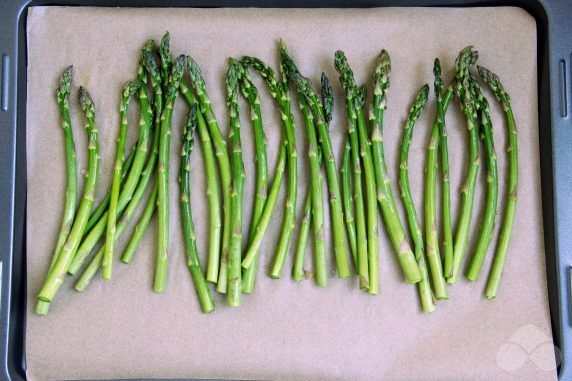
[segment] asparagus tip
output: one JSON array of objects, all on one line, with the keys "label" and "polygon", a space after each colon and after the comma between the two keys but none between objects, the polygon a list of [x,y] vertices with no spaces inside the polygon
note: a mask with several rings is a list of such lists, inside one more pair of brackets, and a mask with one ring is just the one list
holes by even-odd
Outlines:
[{"label": "asparagus tip", "polygon": [[479,74],[483,80],[485,82],[489,85],[498,101],[505,103],[510,102],[510,96],[506,93],[498,76],[494,73],[484,67],[477,65],[477,70]]},{"label": "asparagus tip", "polygon": [[321,79],[321,84],[322,100],[325,120],[328,125],[333,117],[334,104],[334,100],[331,82],[330,81],[324,72],[322,72]]},{"label": "asparagus tip", "polygon": [[85,87],[81,86],[80,85],[78,94],[79,96],[79,102],[83,111],[85,112],[90,111],[94,112],[93,111],[94,108],[92,99],[88,91]]},{"label": "asparagus tip", "polygon": [[429,85],[425,84],[418,92],[415,100],[410,109],[409,120],[411,123],[415,123],[418,119],[426,104],[428,98],[429,90]]},{"label": "asparagus tip", "polygon": [[57,90],[57,94],[58,96],[62,96],[64,97],[68,95],[70,91],[73,74],[73,65],[69,65],[63,72],[60,78],[59,85],[59,86]]},{"label": "asparagus tip", "polygon": [[390,57],[387,51],[384,48],[380,53],[375,71],[374,72],[374,95],[380,95],[383,99],[386,95],[390,85],[391,63]]},{"label": "asparagus tip", "polygon": [[123,98],[126,99],[130,98],[133,95],[137,92],[142,85],[141,81],[137,80],[129,80],[124,86],[122,93]]},{"label": "asparagus tip", "polygon": [[434,82],[434,90],[435,94],[439,97],[442,92],[443,88],[442,70],[439,58],[435,58],[434,62],[433,71],[435,79]]}]

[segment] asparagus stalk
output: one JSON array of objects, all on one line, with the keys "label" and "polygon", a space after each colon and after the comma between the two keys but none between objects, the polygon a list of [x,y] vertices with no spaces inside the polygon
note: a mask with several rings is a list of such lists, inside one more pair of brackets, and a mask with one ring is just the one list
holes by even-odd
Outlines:
[{"label": "asparagus stalk", "polygon": [[[121,94],[120,115],[120,124],[117,143],[116,159],[114,169],[114,173],[111,190],[107,225],[107,229],[104,254],[102,266],[103,266],[103,278],[109,280],[112,276],[112,271],[114,248],[116,229],[116,221],[118,214],[117,209],[120,190],[122,170],[125,158],[125,146],[128,124],[128,106],[131,98],[141,87],[141,82],[137,81],[129,81],[124,87]],[[141,123],[145,123],[142,118]]]},{"label": "asparagus stalk", "polygon": [[247,269],[252,265],[258,253],[259,249],[271,219],[274,207],[276,203],[283,178],[286,164],[286,144],[284,140],[280,146],[279,154],[275,170],[275,175],[268,194],[268,197],[258,224],[256,226],[254,235],[250,243],[242,262],[242,268]]},{"label": "asparagus stalk", "polygon": [[[121,188],[117,206],[117,216],[122,213],[132,198],[135,191],[145,164],[147,155],[149,148],[149,139],[152,120],[152,113],[146,93],[142,94],[140,89],[139,99],[141,106],[141,110],[140,127],[135,156],[125,182]],[[109,211],[102,215],[98,222],[84,237],[68,270],[69,274],[75,275],[79,270],[100,239],[106,231],[106,227],[109,219]],[[143,53],[144,65],[151,76],[154,89],[156,85],[155,82],[161,80],[156,67],[153,69],[154,62],[151,53],[144,48]],[[155,92],[155,98],[162,98],[161,93]],[[154,101],[162,105],[162,99]]]},{"label": "asparagus stalk", "polygon": [[187,60],[186,56],[181,55],[177,58],[172,66],[168,81],[167,90],[165,96],[165,103],[161,118],[158,161],[158,199],[157,203],[158,219],[158,241],[157,258],[153,290],[156,292],[163,292],[165,288],[166,284],[168,269],[169,231],[169,196],[168,175],[170,147],[171,123],[173,109],[184,70]]},{"label": "asparagus stalk", "polygon": [[[91,214],[85,228],[85,233],[89,232],[98,222],[101,218],[103,214],[107,211],[109,206],[111,194],[111,187],[99,204]],[[124,182],[134,160],[136,151],[136,147],[132,147],[131,151],[125,160],[124,164],[122,168],[121,179],[122,181],[121,186],[124,186]]]},{"label": "asparagus stalk", "polygon": [[[363,200],[362,173],[358,140],[356,132],[355,120],[352,116],[348,116],[348,123],[349,129],[346,143],[350,145],[350,151],[345,151],[349,153],[349,160],[348,164],[353,172],[353,195],[351,188],[344,191],[349,199],[349,213],[353,214],[352,209],[355,204],[356,234],[356,239],[354,259],[354,263],[357,273],[361,275],[363,280],[362,287],[366,288],[369,287],[369,274],[367,256],[367,251],[368,243],[367,239],[365,214]],[[346,176],[352,177],[348,168]],[[348,218],[346,215],[346,222]]]},{"label": "asparagus stalk", "polygon": [[482,79],[489,85],[498,101],[502,104],[505,114],[507,123],[508,143],[507,153],[509,165],[509,169],[508,188],[505,196],[506,200],[506,206],[501,227],[500,238],[496,249],[495,256],[487,284],[485,295],[488,299],[492,299],[496,297],[500,283],[508,249],[509,247],[516,209],[518,181],[518,139],[516,127],[516,122],[512,110],[510,97],[502,85],[497,75],[482,67],[478,66],[478,71]]},{"label": "asparagus stalk", "polygon": [[[310,182],[311,206],[312,210],[311,214],[314,237],[314,271],[316,284],[321,287],[327,287],[326,247],[324,224],[324,210],[323,212],[324,196],[322,190],[323,177],[321,171],[321,161],[322,153],[316,136],[313,112],[309,107],[305,98],[302,94],[298,93],[298,97],[299,107],[304,117],[309,147],[308,152],[310,171]],[[299,261],[303,260],[300,257]]]},{"label": "asparagus stalk", "polygon": [[[121,257],[121,261],[127,264],[131,262],[141,241],[144,236],[157,205],[157,196],[158,190],[157,183],[155,183],[151,195],[146,204],[143,212],[138,222],[135,226],[134,231]],[[81,282],[76,283],[76,289],[79,291],[83,291],[77,287]],[[82,275],[82,279],[87,271],[87,270]]]},{"label": "asparagus stalk", "polygon": [[[375,180],[371,171],[371,161],[366,156],[368,152],[367,145],[364,149],[360,149],[360,139],[358,135],[358,124],[355,99],[357,91],[352,71],[343,52],[337,50],[334,61],[335,67],[339,73],[341,82],[346,94],[346,106],[348,117],[348,133],[354,178],[354,197],[356,213],[357,237],[357,271],[360,281],[360,288],[367,290],[370,284],[369,265],[369,258],[374,258],[378,255],[377,234],[373,233],[377,230],[377,211],[375,197]],[[360,160],[363,160],[366,189],[366,204],[364,200],[362,184],[363,184],[362,167]],[[367,208],[367,222],[365,216]]]},{"label": "asparagus stalk", "polygon": [[188,68],[190,73],[192,86],[195,90],[200,110],[207,122],[209,133],[215,149],[215,154],[218,161],[222,185],[223,203],[223,212],[224,216],[223,225],[223,236],[219,266],[219,272],[217,288],[218,292],[225,293],[227,289],[227,258],[231,233],[230,229],[231,215],[231,197],[232,183],[230,161],[225,141],[221,134],[219,125],[215,117],[207,91],[205,82],[199,66],[191,57],[187,57]]},{"label": "asparagus stalk", "polygon": [[183,144],[181,156],[181,163],[179,175],[179,179],[181,194],[180,202],[184,244],[187,255],[187,264],[191,273],[201,308],[203,313],[209,313],[215,310],[214,303],[203,272],[201,267],[196,245],[196,239],[192,217],[190,201],[190,156],[193,149],[194,139],[193,135],[197,125],[197,104],[193,104],[189,111],[183,133]]},{"label": "asparagus stalk", "polygon": [[59,81],[59,86],[56,93],[62,122],[62,128],[64,133],[66,164],[66,174],[67,178],[65,204],[63,216],[56,246],[50,267],[52,269],[62,248],[68,237],[72,226],[77,204],[77,157],[75,149],[72,127],[69,112],[69,97],[72,79],[72,73],[73,67],[69,66],[64,71]]},{"label": "asparagus stalk", "polygon": [[239,87],[239,79],[241,75],[242,67],[239,61],[233,59],[229,60],[230,65],[226,76],[227,98],[227,105],[229,109],[230,123],[230,133],[229,140],[231,144],[232,159],[231,164],[233,179],[232,178],[231,209],[231,238],[228,256],[228,271],[227,304],[235,307],[240,306],[242,290],[241,261],[242,237],[242,209],[245,174],[242,153],[240,134],[240,125],[238,101]]},{"label": "asparagus stalk", "polygon": [[370,133],[372,146],[373,166],[375,171],[377,200],[380,206],[385,225],[406,280],[410,283],[416,283],[420,281],[422,275],[406,236],[397,211],[385,160],[383,141],[383,118],[387,103],[387,93],[390,83],[389,77],[391,70],[390,58],[386,50],[382,50],[378,58],[378,63],[374,73],[374,85],[371,121],[372,125]]},{"label": "asparagus stalk", "polygon": [[481,88],[475,78],[471,77],[470,85],[473,96],[476,100],[476,106],[481,118],[480,123],[481,137],[484,143],[488,176],[487,177],[487,189],[486,204],[476,248],[466,274],[466,278],[471,281],[476,281],[481,270],[484,259],[493,236],[493,232],[497,208],[498,194],[498,179],[496,154],[494,146],[492,124],[490,117],[490,108]]},{"label": "asparagus stalk", "polygon": [[[207,198],[209,209],[209,238],[208,259],[206,275],[207,282],[217,283],[218,279],[221,243],[221,231],[222,227],[221,218],[221,208],[219,194],[218,176],[216,168],[215,155],[212,143],[205,119],[199,109],[197,113],[197,129],[202,145],[202,154],[205,165],[205,170],[207,186]],[[181,81],[180,88],[182,94],[189,106],[198,105],[198,102],[188,86]]]},{"label": "asparagus stalk", "polygon": [[312,203],[311,192],[308,192],[305,199],[303,216],[299,232],[299,234],[292,273],[293,279],[298,282],[304,280],[304,260],[306,251],[310,228],[312,221],[311,217],[312,209]]},{"label": "asparagus stalk", "polygon": [[[251,67],[260,74],[269,88],[271,95],[276,102],[281,113],[283,127],[283,131],[281,145],[281,149],[276,167],[277,171],[283,166],[282,159],[286,160],[286,157],[282,158],[282,148],[287,149],[289,154],[288,159],[293,163],[293,158],[291,154],[291,146],[288,145],[287,138],[286,129],[291,127],[293,131],[294,126],[290,109],[290,99],[288,94],[284,95],[283,87],[284,83],[279,83],[274,72],[270,67],[260,60],[254,57],[243,57],[241,61],[245,68]],[[283,172],[276,172],[262,215],[259,222],[255,228],[255,232],[249,243],[248,248],[242,262],[242,267],[246,270],[253,266],[258,256],[258,251],[271,218],[282,180]],[[289,176],[293,176],[293,170],[290,169]],[[283,224],[283,230],[287,228]],[[291,164],[290,168],[295,168]]]},{"label": "asparagus stalk", "polygon": [[354,217],[355,213],[354,206],[354,198],[352,194],[351,177],[351,148],[348,135],[344,145],[344,151],[341,170],[342,195],[345,221],[352,257],[356,271],[358,270],[356,229]]},{"label": "asparagus stalk", "polygon": [[284,46],[281,51],[283,65],[286,67],[290,77],[294,82],[298,90],[304,97],[308,105],[313,112],[318,133],[325,161],[328,187],[330,196],[331,220],[333,229],[334,251],[338,275],[339,278],[346,278],[350,276],[346,247],[345,230],[343,224],[344,219],[343,215],[341,195],[335,158],[326,121],[319,97],[310,85],[309,80],[301,75],[293,61],[289,56]]},{"label": "asparagus stalk", "polygon": [[[258,92],[252,81],[248,70],[242,70],[240,88],[250,107],[250,112],[254,134],[255,150],[256,177],[255,192],[255,199],[252,211],[249,240],[252,240],[255,234],[255,229],[259,222],[268,196],[267,192],[268,184],[268,171],[266,143],[266,138],[263,126],[260,103]],[[243,293],[252,293],[254,288],[255,279],[259,257],[256,256],[253,263],[249,268],[244,270],[242,276]]]},{"label": "asparagus stalk", "polygon": [[85,126],[89,137],[88,152],[88,169],[82,198],[69,235],[51,272],[49,272],[43,287],[38,296],[38,300],[50,303],[64,280],[66,272],[77,249],[92,208],[98,180],[99,158],[98,130],[95,124],[95,111],[92,99],[88,92],[85,88],[80,87],[79,92],[79,101],[86,120]]},{"label": "asparagus stalk", "polygon": [[469,85],[469,69],[476,61],[478,57],[478,53],[469,46],[462,50],[456,60],[456,94],[461,102],[461,106],[467,120],[467,127],[469,134],[469,158],[467,169],[466,181],[462,189],[461,209],[459,219],[454,245],[453,264],[453,269],[451,277],[447,278],[447,282],[453,284],[457,282],[460,273],[462,261],[466,250],[473,205],[477,176],[480,165],[477,124],[478,124],[474,98],[471,93]]},{"label": "asparagus stalk", "polygon": [[280,69],[282,73],[282,81],[278,86],[279,106],[283,123],[288,155],[287,164],[288,176],[286,201],[282,227],[273,264],[271,268],[270,276],[276,279],[280,278],[288,252],[295,221],[295,216],[297,197],[297,154],[295,134],[295,125],[290,105],[290,99],[288,81],[289,81],[287,64],[284,60],[287,53],[284,43],[280,40]]},{"label": "asparagus stalk", "polygon": [[[303,116],[307,132],[309,143],[309,150],[308,150],[310,165],[311,181],[305,203],[304,216],[300,231],[293,269],[293,279],[300,282],[304,276],[304,259],[310,226],[311,223],[314,228],[314,241],[315,275],[316,283],[325,287],[327,283],[326,254],[325,238],[323,228],[324,222],[323,210],[322,177],[320,169],[322,157],[322,153],[319,147],[315,133],[314,118],[312,112],[308,107],[302,95],[298,93],[298,100],[299,108]],[[319,200],[318,204],[313,200]],[[314,179],[320,179],[315,182]]]},{"label": "asparagus stalk", "polygon": [[[443,83],[442,79],[440,63],[436,58],[433,70],[435,75],[434,88],[437,100],[437,113],[432,127],[430,140],[427,149],[427,155],[425,171],[425,200],[424,204],[425,222],[425,228],[427,247],[427,256],[433,281],[433,287],[435,291],[435,295],[437,299],[447,299],[448,296],[439,249],[439,244],[437,228],[437,215],[436,204],[438,161],[437,161],[440,142],[439,126],[443,117],[442,108],[446,107],[450,101],[453,93],[447,93],[445,101],[442,96]],[[423,308],[426,304],[430,310],[434,307],[431,299],[427,299],[425,304],[422,299]],[[414,241],[416,253],[419,252],[417,248],[418,243]]]},{"label": "asparagus stalk", "polygon": [[400,157],[400,168],[399,183],[402,197],[405,207],[410,231],[414,242],[415,252],[415,256],[421,272],[421,280],[418,284],[422,309],[425,312],[432,312],[435,308],[433,301],[427,268],[425,264],[424,253],[423,237],[421,228],[417,218],[417,214],[411,193],[409,182],[408,161],[414,126],[425,106],[427,101],[429,91],[429,87],[426,83],[418,93],[415,100],[410,109],[407,121],[406,121],[401,144]]},{"label": "asparagus stalk", "polygon": [[[66,173],[67,179],[64,211],[57,243],[48,271],[49,274],[57,262],[60,253],[70,233],[76,211],[77,197],[77,157],[74,143],[72,127],[69,112],[69,96],[72,79],[72,66],[68,66],[64,71],[59,81],[59,86],[56,92],[57,100],[62,121],[62,127],[64,134],[66,165]],[[36,314],[41,315],[47,315],[50,303],[39,300],[36,306]]]},{"label": "asparagus stalk", "polygon": [[[304,276],[304,260],[311,220],[312,206],[311,187],[306,197],[304,209],[304,215],[299,234],[299,238],[295,256],[292,273],[294,281],[301,281]],[[333,117],[333,111],[334,103],[331,83],[324,73],[322,73],[321,83],[322,87],[322,105],[326,122],[329,124]],[[306,125],[313,125],[313,113],[302,103],[303,96],[299,95],[299,105],[303,115]],[[325,259],[325,255],[316,262],[321,264],[323,275],[321,276],[326,276]],[[318,145],[317,160],[317,166],[320,167],[322,158],[322,154]],[[354,235],[354,244],[355,242],[355,233]],[[325,248],[325,245],[319,244]],[[343,167],[342,169],[342,177],[343,175]],[[344,178],[343,182],[347,179]],[[347,222],[347,213],[346,220]]]},{"label": "asparagus stalk", "polygon": [[378,226],[377,222],[378,218],[378,214],[376,206],[376,183],[371,150],[371,142],[369,138],[363,109],[366,97],[366,88],[365,85],[356,90],[354,97],[358,136],[360,155],[364,164],[366,191],[367,212],[368,240],[368,260],[369,282],[368,292],[376,295],[379,291],[379,271]]},{"label": "asparagus stalk", "polygon": [[449,85],[447,89],[443,92],[442,85],[441,68],[439,60],[435,59],[434,67],[435,83],[435,91],[437,98],[438,126],[440,143],[439,148],[441,155],[441,172],[442,192],[441,196],[442,204],[443,244],[444,256],[444,275],[446,279],[452,275],[453,258],[453,244],[451,214],[449,168],[448,152],[447,133],[445,115],[454,93],[454,88],[453,84]]}]

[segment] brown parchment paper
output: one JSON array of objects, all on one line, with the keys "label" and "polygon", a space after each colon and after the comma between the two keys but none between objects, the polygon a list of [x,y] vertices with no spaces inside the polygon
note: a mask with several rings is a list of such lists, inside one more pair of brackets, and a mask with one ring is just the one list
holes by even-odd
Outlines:
[{"label": "brown parchment paper", "polygon": [[[27,172],[28,176],[28,307],[26,342],[27,374],[30,380],[125,378],[217,378],[315,380],[425,379],[429,380],[554,379],[556,375],[547,297],[540,194],[537,103],[536,28],[533,17],[518,8],[426,9],[267,10],[253,9],[120,9],[33,7],[28,16]],[[216,311],[209,316],[201,315],[185,262],[178,211],[178,173],[181,128],[186,106],[178,100],[173,123],[170,187],[171,206],[170,265],[167,291],[162,295],[151,292],[157,230],[154,220],[131,266],[116,262],[112,282],[97,278],[83,295],[73,291],[71,278],[63,285],[46,318],[33,315],[35,297],[39,291],[55,245],[64,199],[65,180],[63,139],[54,95],[60,73],[69,63],[75,66],[71,108],[80,168],[86,168],[86,138],[76,97],[79,84],[88,87],[95,101],[101,140],[102,169],[97,198],[101,199],[111,180],[118,120],[119,91],[123,83],[135,76],[140,47],[148,38],[158,39],[169,30],[174,54],[191,54],[201,65],[221,127],[228,130],[228,115],[224,102],[224,76],[229,56],[255,55],[277,68],[277,41],[284,38],[301,71],[316,83],[324,70],[333,82],[337,105],[331,132],[339,163],[346,122],[343,94],[332,62],[335,49],[345,50],[359,83],[370,83],[377,55],[383,47],[391,53],[393,69],[385,123],[385,148],[395,196],[402,212],[396,180],[398,148],[407,108],[422,84],[433,82],[432,67],[435,56],[442,60],[446,82],[454,76],[454,57],[462,47],[472,43],[480,52],[479,63],[497,72],[511,95],[519,129],[520,169],[519,201],[512,242],[498,299],[489,302],[482,295],[493,251],[489,250],[480,280],[472,285],[463,279],[449,290],[450,300],[440,302],[434,314],[421,314],[416,288],[405,284],[383,228],[381,235],[381,293],[374,297],[359,291],[356,279],[337,280],[332,259],[328,289],[318,289],[310,279],[297,284],[289,279],[292,260],[289,256],[282,281],[267,278],[284,206],[284,188],[262,249],[261,266],[254,295],[244,296],[240,309],[227,308],[223,296],[215,295]],[[454,222],[466,163],[467,132],[456,103],[448,114]],[[435,106],[433,93],[426,110],[417,125],[410,157],[411,186],[422,220],[422,186],[426,147]],[[192,204],[201,256],[205,258],[208,219],[202,161],[199,143],[192,157]],[[254,75],[261,91],[271,173],[274,167],[281,126],[266,86]],[[242,105],[243,139],[247,180],[245,192],[245,234],[249,222],[254,188],[253,144],[247,109]],[[499,212],[503,210],[507,164],[504,152],[506,136],[502,111],[490,92],[500,173]],[[300,163],[299,217],[308,181],[304,128],[297,128]],[[481,170],[469,245],[474,248],[484,200],[485,176]],[[138,111],[132,106],[130,142],[136,140]],[[312,255],[308,249],[306,269],[312,270]],[[120,254],[131,228],[117,246]]]}]

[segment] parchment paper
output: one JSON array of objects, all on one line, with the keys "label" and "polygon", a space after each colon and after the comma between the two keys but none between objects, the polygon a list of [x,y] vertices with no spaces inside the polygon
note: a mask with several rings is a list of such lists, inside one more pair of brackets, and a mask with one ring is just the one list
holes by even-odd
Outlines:
[{"label": "parchment paper", "polygon": [[[28,14],[28,79],[27,138],[28,194],[28,308],[26,341],[27,373],[30,380],[177,377],[306,380],[440,379],[504,379],[535,380],[556,378],[547,296],[540,195],[537,104],[536,29],[533,17],[518,8],[426,9],[269,10],[249,9],[120,9],[33,7]],[[97,278],[83,295],[73,291],[70,278],[61,289],[47,317],[37,317],[32,311],[54,248],[64,202],[65,174],[63,139],[54,94],[61,71],[71,63],[75,69],[71,108],[80,168],[86,168],[86,138],[76,98],[79,84],[87,87],[94,98],[101,137],[102,171],[97,197],[101,199],[111,180],[118,120],[119,91],[124,82],[134,77],[141,46],[149,37],[158,40],[167,29],[171,34],[173,54],[190,54],[201,64],[220,124],[226,132],[228,123],[223,82],[229,56],[255,55],[277,68],[277,41],[284,38],[301,71],[316,83],[324,70],[333,82],[337,105],[331,133],[339,160],[347,123],[342,93],[332,61],[335,49],[344,49],[360,83],[370,83],[377,55],[383,47],[391,53],[393,68],[385,125],[385,144],[394,193],[402,213],[397,186],[397,156],[404,118],[416,91],[426,82],[432,83],[433,58],[441,57],[446,82],[454,76],[454,58],[462,47],[472,43],[480,52],[479,63],[498,73],[512,97],[519,130],[520,168],[519,198],[514,234],[498,299],[487,302],[483,292],[496,238],[491,246],[479,281],[473,285],[463,279],[449,290],[450,300],[440,302],[434,314],[421,314],[416,288],[405,284],[383,228],[381,235],[381,293],[374,297],[358,290],[356,279],[337,280],[332,259],[328,289],[318,289],[310,279],[298,284],[289,279],[292,260],[289,256],[282,281],[266,277],[282,217],[284,188],[262,249],[262,261],[254,295],[245,296],[239,309],[227,308],[221,295],[215,295],[216,312],[207,316],[200,313],[183,251],[178,210],[178,173],[181,128],[187,108],[181,100],[177,101],[172,133],[170,266],[167,291],[162,295],[151,292],[156,246],[156,226],[153,222],[132,265],[115,263],[112,282]],[[465,170],[467,132],[456,103],[448,114],[454,221]],[[412,190],[422,219],[422,178],[429,132],[435,109],[434,94],[416,129],[410,160]],[[202,258],[206,252],[208,216],[200,144],[192,156],[193,211]],[[262,97],[272,177],[281,126],[266,87],[256,78]],[[254,178],[252,134],[247,111],[243,104],[243,136],[247,181],[245,193],[245,235],[250,217]],[[507,164],[504,152],[506,136],[502,111],[488,91],[491,100],[501,183],[499,213],[503,210]],[[305,135],[300,123],[297,129],[300,162],[299,213],[308,183]],[[485,176],[481,170],[471,233],[471,248],[475,243],[484,200]],[[135,105],[131,116],[130,143],[136,137],[138,115]],[[312,270],[312,255],[308,249],[306,269]],[[116,250],[120,254],[126,242],[126,234]]]}]

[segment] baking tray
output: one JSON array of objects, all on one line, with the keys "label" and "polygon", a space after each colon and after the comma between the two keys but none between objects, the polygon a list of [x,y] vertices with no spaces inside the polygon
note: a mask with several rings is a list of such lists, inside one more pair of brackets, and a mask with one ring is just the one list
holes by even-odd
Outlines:
[{"label": "baking tray", "polygon": [[0,353],[2,365],[0,378],[4,380],[25,380],[25,362],[26,248],[26,161],[25,156],[26,128],[25,124],[26,102],[26,16],[28,6],[52,5],[87,6],[154,7],[160,6],[181,7],[310,7],[453,6],[516,6],[524,9],[534,17],[537,24],[540,158],[545,247],[549,296],[554,342],[560,352],[558,375],[561,380],[572,380],[572,335],[569,331],[572,324],[572,256],[566,249],[572,246],[572,227],[565,222],[572,222],[572,198],[567,193],[572,187],[572,176],[567,173],[566,164],[572,164],[572,134],[570,122],[572,110],[572,66],[572,26],[569,21],[572,17],[572,5],[566,0],[465,1],[461,0],[387,0],[363,0],[346,3],[340,0],[330,1],[277,0],[271,1],[247,0],[186,1],[180,0],[160,1],[146,0],[88,0],[48,2],[44,1],[11,0],[0,2],[0,171],[2,175],[0,182],[0,255]]}]

